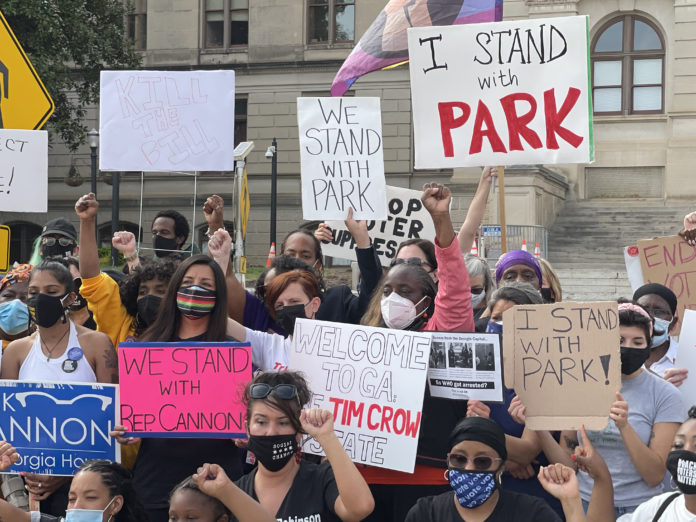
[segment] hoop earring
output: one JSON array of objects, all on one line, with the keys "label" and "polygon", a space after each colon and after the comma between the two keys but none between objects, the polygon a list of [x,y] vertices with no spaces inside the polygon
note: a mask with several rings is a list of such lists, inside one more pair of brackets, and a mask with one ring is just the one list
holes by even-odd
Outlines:
[{"label": "hoop earring", "polygon": [[443,474],[444,479],[449,482],[449,469],[446,469]]}]

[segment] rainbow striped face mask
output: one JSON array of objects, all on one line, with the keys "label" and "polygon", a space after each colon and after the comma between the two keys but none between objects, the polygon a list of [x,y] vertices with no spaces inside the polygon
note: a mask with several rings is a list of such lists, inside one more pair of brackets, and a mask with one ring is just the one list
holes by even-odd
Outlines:
[{"label": "rainbow striped face mask", "polygon": [[198,319],[203,317],[210,313],[215,306],[216,300],[216,296],[215,292],[197,285],[180,287],[177,293],[177,307],[183,316],[192,319]]}]

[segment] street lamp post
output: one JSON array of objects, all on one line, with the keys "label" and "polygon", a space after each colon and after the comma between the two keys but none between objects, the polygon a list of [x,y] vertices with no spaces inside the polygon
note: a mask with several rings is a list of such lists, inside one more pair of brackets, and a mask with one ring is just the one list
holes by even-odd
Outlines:
[{"label": "street lamp post", "polygon": [[270,221],[270,243],[273,244],[276,242],[276,217],[277,195],[277,141],[274,136],[271,146],[267,149],[266,157],[271,157],[271,186]]},{"label": "street lamp post", "polygon": [[[91,130],[87,132],[87,142],[91,150],[91,191],[96,197],[97,193],[97,150],[99,143],[99,133],[94,127]],[[96,215],[95,218],[95,231],[97,242],[97,247],[99,247],[99,236]]]},{"label": "street lamp post", "polygon": [[[111,229],[111,234],[112,238],[118,229],[119,219],[119,200],[120,178],[120,172],[116,171],[112,173],[112,206]],[[118,250],[111,244],[111,265],[114,267],[118,266]]]}]

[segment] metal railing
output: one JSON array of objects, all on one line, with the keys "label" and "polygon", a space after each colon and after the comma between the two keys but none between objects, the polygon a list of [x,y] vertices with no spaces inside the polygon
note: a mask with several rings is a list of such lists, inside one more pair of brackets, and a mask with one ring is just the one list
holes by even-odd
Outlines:
[{"label": "metal railing", "polygon": [[[506,229],[507,233],[507,251],[521,249],[524,241],[526,241],[527,250],[533,254],[535,250],[536,244],[538,244],[541,257],[546,258],[548,251],[548,232],[546,228],[542,226],[532,225],[507,225]],[[501,229],[500,225],[492,224],[479,226],[478,241],[477,247],[479,255],[487,260],[491,266],[494,266],[502,252],[501,245]]]}]

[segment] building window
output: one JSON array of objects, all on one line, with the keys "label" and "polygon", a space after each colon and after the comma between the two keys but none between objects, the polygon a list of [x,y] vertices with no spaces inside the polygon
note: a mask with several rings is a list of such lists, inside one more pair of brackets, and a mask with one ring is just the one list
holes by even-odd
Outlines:
[{"label": "building window", "polygon": [[308,42],[328,44],[354,41],[355,33],[355,0],[308,0]]},{"label": "building window", "polygon": [[248,102],[247,99],[235,99],[235,115],[234,136],[235,146],[242,142],[247,141],[247,106]]},{"label": "building window", "polygon": [[249,11],[248,6],[248,0],[205,0],[205,48],[211,48],[226,49],[231,47],[248,46]]},{"label": "building window", "polygon": [[145,50],[147,46],[147,0],[135,0],[132,5],[133,7],[133,11],[127,15],[127,35],[136,50]]},{"label": "building window", "polygon": [[614,19],[605,24],[595,37],[592,44],[593,107],[596,114],[625,114],[660,113],[664,111],[664,59],[665,55],[663,39],[656,27],[648,20],[633,14]]},{"label": "building window", "polygon": [[34,252],[35,241],[37,240],[42,232],[42,226],[27,222],[6,223],[10,228],[10,267],[14,263],[28,263]]}]

